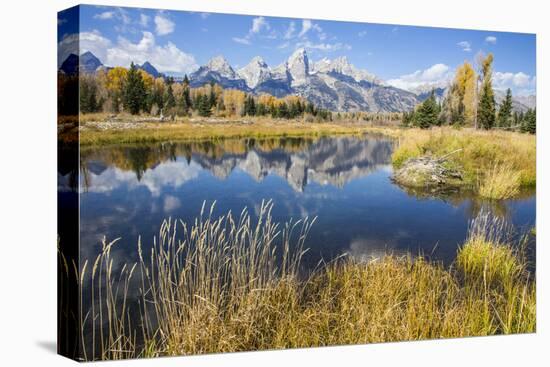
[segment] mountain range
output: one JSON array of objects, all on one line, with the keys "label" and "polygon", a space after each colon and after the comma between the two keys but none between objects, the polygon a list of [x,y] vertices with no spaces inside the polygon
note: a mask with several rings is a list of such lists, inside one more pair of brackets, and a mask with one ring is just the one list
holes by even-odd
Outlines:
[{"label": "mountain range", "polygon": [[[217,56],[190,74],[189,79],[192,87],[197,87],[212,82],[219,83],[222,87],[236,89],[255,94],[268,93],[277,97],[292,95],[301,96],[321,108],[337,111],[399,112],[411,110],[431,94],[432,86],[421,86],[412,91],[408,91],[389,85],[367,70],[355,68],[345,56],[332,59],[324,58],[316,62],[310,61],[305,49],[301,48],[296,50],[286,61],[272,68],[259,56],[254,57],[247,65],[237,70],[222,56]],[[85,52],[79,57],[72,54],[64,61],[60,69],[67,74],[75,73],[77,69],[89,73],[108,68],[90,52]],[[514,97],[514,110],[524,111],[535,106],[535,95],[526,97]],[[166,77],[147,61],[137,67],[156,77]],[[437,99],[441,101],[449,89],[443,85],[433,89]],[[495,91],[497,104],[501,102],[504,96],[503,91]]]},{"label": "mountain range", "polygon": [[282,97],[290,94],[301,96],[320,107],[334,111],[354,111],[395,112],[412,109],[418,102],[418,98],[414,93],[386,85],[374,75],[365,70],[358,69],[349,62],[346,57],[340,57],[333,60],[325,59],[315,62],[310,61],[306,51],[302,48],[295,51],[284,63],[272,68],[260,57],[255,57],[243,68],[236,70],[221,56],[215,57],[189,76],[192,86],[199,86],[213,81],[227,88],[235,88],[256,94],[267,93],[278,97]]},{"label": "mountain range", "polygon": [[[103,65],[102,62],[92,53],[88,51],[81,54],[80,57],[71,53],[60,66],[59,70],[67,75],[75,74],[80,71],[86,74],[89,73],[94,73],[101,70],[109,70],[113,68]],[[137,64],[137,68],[143,70],[155,78],[161,77],[165,77],[165,74],[159,72],[150,62],[146,61],[141,65]]]}]

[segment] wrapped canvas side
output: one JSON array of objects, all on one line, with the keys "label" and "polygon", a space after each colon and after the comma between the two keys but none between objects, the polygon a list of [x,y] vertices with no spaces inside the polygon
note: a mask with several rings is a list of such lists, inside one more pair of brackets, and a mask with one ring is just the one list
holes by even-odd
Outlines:
[{"label": "wrapped canvas side", "polygon": [[58,133],[58,193],[57,197],[58,207],[58,306],[57,322],[58,326],[57,349],[58,353],[69,358],[78,360],[82,358],[80,338],[80,317],[79,276],[80,272],[79,251],[79,121],[78,113],[79,105],[79,41],[78,36],[80,7],[76,6],[62,11],[58,13],[58,71],[57,75],[58,91],[58,119],[57,123]]}]

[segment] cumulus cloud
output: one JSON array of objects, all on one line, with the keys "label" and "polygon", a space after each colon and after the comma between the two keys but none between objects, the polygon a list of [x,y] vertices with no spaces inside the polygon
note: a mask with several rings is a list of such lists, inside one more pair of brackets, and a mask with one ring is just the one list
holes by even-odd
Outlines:
[{"label": "cumulus cloud", "polygon": [[498,71],[493,74],[493,85],[495,89],[499,89],[504,90],[510,88],[515,94],[522,95],[530,95],[536,93],[536,77],[527,74],[523,72],[511,73],[513,72],[498,72]]},{"label": "cumulus cloud", "polygon": [[259,33],[263,28],[268,29],[270,28],[269,24],[265,19],[264,17],[257,17],[253,19],[253,21],[252,26],[250,30],[250,33]]},{"label": "cumulus cloud", "polygon": [[[122,8],[115,8],[115,9],[98,13],[93,16],[94,19],[105,20],[116,20],[120,22],[124,25],[129,25],[132,21],[130,17],[127,13],[127,11]],[[124,29],[126,28],[117,26],[117,29]]]},{"label": "cumulus cloud", "polygon": [[305,19],[302,22],[302,28],[298,36],[300,37],[304,35],[311,29],[313,24],[311,20]]},{"label": "cumulus cloud", "polygon": [[[242,37],[231,37],[234,42],[246,45],[250,45],[252,43],[252,39],[255,35],[259,34],[264,30],[269,30],[271,29],[270,25],[265,18],[260,16],[253,18],[251,27],[246,35]],[[269,34],[267,38],[272,38]]]},{"label": "cumulus cloud", "polygon": [[420,87],[443,87],[447,85],[452,78],[452,72],[448,66],[442,63],[438,63],[424,70],[418,70],[410,74],[403,75],[398,78],[388,80],[387,83],[398,88],[409,90],[414,90]]},{"label": "cumulus cloud", "polygon": [[144,14],[140,14],[140,20],[139,22],[141,26],[146,27],[147,27],[149,22],[150,18],[148,15]]},{"label": "cumulus cloud", "polygon": [[93,18],[95,19],[106,20],[114,18],[115,13],[112,11],[106,11],[101,13],[95,14]]},{"label": "cumulus cloud", "polygon": [[462,42],[458,42],[457,45],[458,46],[464,51],[466,52],[470,52],[472,51],[471,44],[469,41],[460,41]]},{"label": "cumulus cloud", "polygon": [[142,37],[136,44],[124,37],[119,36],[116,43],[103,36],[99,31],[95,30],[90,32],[82,32],[80,34],[72,34],[65,37],[59,42],[58,49],[58,68],[71,53],[77,53],[79,45],[81,54],[87,51],[92,52],[104,64],[108,66],[121,66],[128,67],[131,62],[141,64],[147,61],[151,62],[159,71],[164,72],[188,73],[196,69],[197,65],[193,55],[184,52],[171,42],[161,45],[157,44],[155,37],[151,32],[147,31],[142,32]]},{"label": "cumulus cloud", "polygon": [[288,26],[288,27],[285,32],[283,38],[286,39],[290,39],[294,37],[296,31],[296,27],[295,22],[291,21]]},{"label": "cumulus cloud", "polygon": [[182,51],[173,43],[169,42],[164,45],[158,45],[153,34],[144,30],[142,39],[138,42],[134,43],[123,37],[118,37],[118,42],[115,47],[112,47],[107,50],[106,64],[111,65],[129,66],[131,62],[140,63],[147,61],[151,62],[160,72],[190,72],[196,69],[197,65],[193,56]]},{"label": "cumulus cloud", "polygon": [[497,38],[494,36],[488,36],[485,38],[485,42],[493,44],[496,44],[497,42]]},{"label": "cumulus cloud", "polygon": [[101,35],[100,31],[94,30],[90,32],[82,32],[80,34],[71,34],[64,37],[58,44],[58,68],[71,53],[76,55],[79,51],[82,53],[89,51],[98,57],[102,61],[106,59],[106,50],[112,46],[112,42],[108,39]]},{"label": "cumulus cloud", "polygon": [[318,24],[314,23],[311,20],[305,19],[303,20],[302,21],[302,28],[299,34],[298,33],[298,37],[302,37],[306,35],[308,32],[313,31],[317,32],[318,35],[320,40],[324,40],[326,37],[326,35]]},{"label": "cumulus cloud", "polygon": [[154,17],[154,20],[156,28],[155,28],[157,35],[165,35],[169,34],[173,32],[175,28],[175,23],[166,17],[159,14]]}]

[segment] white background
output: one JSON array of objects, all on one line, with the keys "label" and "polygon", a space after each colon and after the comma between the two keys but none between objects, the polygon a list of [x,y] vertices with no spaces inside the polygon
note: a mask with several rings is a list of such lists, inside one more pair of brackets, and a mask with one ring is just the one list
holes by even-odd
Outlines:
[{"label": "white background", "polygon": [[[0,366],[20,365],[61,366],[74,363],[55,354],[56,330],[56,12],[78,3],[74,1],[49,0],[43,1],[10,0],[2,2],[0,13],[0,147],[1,151],[0,182],[0,286]],[[543,66],[550,67],[549,49],[550,27],[545,1],[481,1],[376,0],[372,1],[333,0],[329,2],[297,0],[170,0],[152,1],[105,0],[87,2],[98,4],[296,17],[301,18],[328,19],[537,33],[537,73],[538,129],[537,257],[538,333],[533,335],[510,336],[323,348],[272,352],[260,352],[117,362],[110,362],[108,366],[181,365],[211,366],[220,365],[251,366],[266,365],[312,365],[317,366],[422,364],[422,366],[511,365],[535,366],[548,363],[550,339],[548,314],[549,234],[548,165],[548,130],[548,74]]]}]

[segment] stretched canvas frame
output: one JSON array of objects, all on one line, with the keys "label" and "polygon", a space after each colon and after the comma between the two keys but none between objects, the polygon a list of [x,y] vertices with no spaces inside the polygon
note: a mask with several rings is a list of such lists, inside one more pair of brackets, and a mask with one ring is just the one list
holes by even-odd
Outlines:
[{"label": "stretched canvas frame", "polygon": [[[79,5],[58,13],[58,354],[80,361],[149,357],[536,332],[535,134],[536,130],[535,35],[300,19]],[[396,59],[377,60],[365,39],[391,48],[395,42],[414,55],[398,37],[405,32],[421,54],[439,53],[425,44],[447,42],[453,50],[441,51],[441,61],[419,71],[412,59],[409,73],[391,65]],[[397,74],[387,80],[355,64],[383,63]],[[249,54],[251,49],[259,55],[239,68],[219,53]],[[261,53],[266,50],[267,59],[281,61],[275,66],[268,65]]]}]

